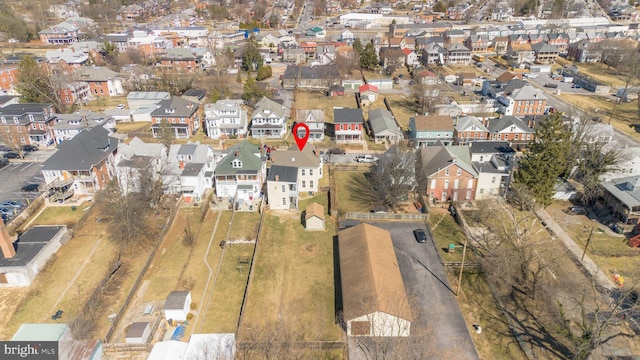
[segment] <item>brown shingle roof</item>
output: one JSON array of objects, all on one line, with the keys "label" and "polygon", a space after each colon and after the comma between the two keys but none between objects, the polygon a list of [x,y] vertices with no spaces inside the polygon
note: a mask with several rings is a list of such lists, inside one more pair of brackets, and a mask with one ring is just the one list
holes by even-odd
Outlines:
[{"label": "brown shingle roof", "polygon": [[508,72],[505,72],[498,77],[497,76],[496,81],[503,83],[505,83],[514,78],[520,78],[518,79],[522,80],[522,75],[520,74],[516,74],[506,71]]},{"label": "brown shingle roof", "polygon": [[319,204],[314,202],[308,206],[307,207],[305,211],[305,220],[307,220],[314,216],[318,217],[319,219],[324,220],[324,208],[323,206]]},{"label": "brown shingle roof", "polygon": [[428,116],[415,116],[415,122],[416,130],[420,131],[429,130],[447,130],[454,131],[453,122],[451,117],[447,115],[430,115]]},{"label": "brown shingle roof", "polygon": [[344,319],[347,321],[379,311],[408,320],[412,319],[411,311],[395,252],[389,232],[368,224],[361,224],[338,232],[338,237],[342,294]]}]

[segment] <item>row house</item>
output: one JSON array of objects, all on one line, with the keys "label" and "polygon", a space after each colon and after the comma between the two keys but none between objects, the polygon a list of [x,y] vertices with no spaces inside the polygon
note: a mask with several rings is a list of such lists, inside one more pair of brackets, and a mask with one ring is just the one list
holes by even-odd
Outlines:
[{"label": "row house", "polygon": [[486,126],[489,131],[488,139],[494,141],[507,141],[513,145],[518,147],[525,146],[534,141],[535,135],[535,131],[525,124],[520,118],[513,116],[504,116],[500,118],[491,119],[486,121]]},{"label": "row house", "polygon": [[307,193],[311,195],[317,192],[320,181],[323,177],[323,162],[318,150],[312,144],[306,144],[304,148],[300,151],[296,146],[285,151],[277,151],[271,153],[271,166],[269,170],[269,176],[267,180],[267,198],[271,209],[297,209],[299,193]]},{"label": "row house", "polygon": [[557,48],[559,52],[563,54],[567,52],[568,47],[570,38],[569,38],[568,34],[562,33],[550,33],[546,35],[546,42],[551,45]]},{"label": "row house", "polygon": [[291,43],[280,44],[278,50],[281,55],[282,62],[291,65],[297,65],[306,62],[307,55],[302,47],[292,41]]},{"label": "row house", "polygon": [[535,34],[530,34],[528,35],[529,39],[528,43],[532,45],[542,43],[544,40],[545,42],[545,35],[543,34],[537,33]]},{"label": "row house", "polygon": [[169,50],[161,57],[160,66],[171,71],[182,72],[198,72],[203,70],[202,65],[200,62],[188,48],[174,48]]},{"label": "row house", "polygon": [[93,97],[106,97],[123,95],[124,91],[122,83],[122,78],[115,72],[105,67],[90,66],[84,66],[77,69],[74,73],[74,79],[88,83]]},{"label": "row house", "polygon": [[265,96],[256,103],[254,110],[251,116],[251,123],[250,127],[252,136],[260,138],[282,138],[285,134],[287,121],[285,117],[285,106]]},{"label": "row house", "polygon": [[364,120],[362,109],[348,108],[334,108],[334,131],[336,143],[363,143],[363,136],[362,132]]},{"label": "row house", "polygon": [[488,36],[480,35],[471,35],[465,40],[464,45],[473,52],[488,52],[489,42]]},{"label": "row house", "polygon": [[523,34],[513,34],[508,36],[510,45],[525,45],[529,44],[529,38],[527,35]]},{"label": "row house", "polygon": [[277,210],[297,210],[298,208],[299,191],[298,186],[298,168],[278,165],[272,165],[269,169],[267,179],[266,178],[267,201],[270,209]]},{"label": "row house", "polygon": [[81,132],[71,139],[60,144],[58,150],[43,163],[42,172],[46,189],[54,201],[63,201],[76,194],[94,194],[105,188],[115,174],[114,165],[118,147],[118,140],[110,136],[111,132],[102,126],[97,126],[92,129]]},{"label": "row house", "polygon": [[88,54],[81,52],[77,52],[72,48],[68,48],[66,49],[52,50],[48,50],[45,55],[48,61],[50,68],[54,68],[65,71],[73,71],[89,63],[89,58]]},{"label": "row house", "polygon": [[170,125],[172,131],[176,139],[187,139],[200,128],[200,112],[199,104],[173,95],[170,99],[160,101],[157,108],[151,114],[151,127],[154,139],[161,137],[162,123],[165,122]]},{"label": "row house", "polygon": [[450,116],[446,115],[420,115],[409,118],[409,131],[410,139],[416,148],[435,145],[439,143],[446,145],[452,145],[454,138],[454,130],[453,122]]},{"label": "row house", "polygon": [[167,173],[169,161],[168,163],[167,149],[165,145],[157,143],[146,143],[137,137],[135,137],[128,143],[119,143],[117,152],[115,155],[115,173],[121,190],[126,194],[130,192],[139,192],[145,184],[141,183],[148,173],[154,181],[162,181],[164,185],[169,183]]},{"label": "row house", "polygon": [[56,120],[56,114],[52,104],[24,103],[22,104],[13,104],[0,108],[0,133],[3,141],[17,145],[48,146],[54,144],[52,128]]},{"label": "row house", "polygon": [[446,31],[443,33],[444,43],[445,45],[457,43],[460,44],[464,44],[465,41],[468,37],[464,31],[455,29],[457,30],[450,30]]},{"label": "row house", "polygon": [[81,111],[76,113],[66,114],[57,114],[56,119],[52,126],[51,126],[55,143],[58,144],[71,139],[81,132],[85,130],[91,129],[97,126],[102,126],[112,131],[115,127],[116,123],[114,118],[110,116],[89,111]]},{"label": "row house", "polygon": [[260,198],[266,172],[266,162],[262,155],[259,146],[252,144],[245,140],[225,150],[227,153],[222,159],[218,161],[214,172],[216,197],[220,200],[224,198],[238,202],[242,201],[251,202]]},{"label": "row house", "polygon": [[325,121],[325,115],[323,110],[316,109],[310,110],[302,109],[298,109],[296,116],[296,123],[303,123],[307,125],[309,130],[309,134],[308,141],[313,142],[320,142],[324,141]]},{"label": "row house", "polygon": [[456,117],[453,124],[454,130],[454,135],[455,142],[459,145],[463,145],[478,141],[483,141],[487,139],[489,135],[489,130],[483,125],[482,121],[474,116],[466,116],[462,117]]},{"label": "row house", "polygon": [[501,55],[505,54],[508,50],[509,44],[509,38],[507,37],[502,36],[498,36],[493,38],[493,49],[497,54]]},{"label": "row house", "polygon": [[471,157],[472,164],[478,175],[476,183],[475,200],[493,199],[505,196],[506,191],[509,187],[510,178],[515,160],[515,152],[508,142],[483,141],[479,142],[474,142],[469,145],[469,150]]},{"label": "row house", "polygon": [[315,58],[317,53],[318,44],[315,42],[301,42],[300,47],[303,51],[306,57],[309,58]]},{"label": "row house", "polygon": [[219,100],[213,104],[206,104],[204,108],[205,115],[204,122],[205,130],[208,136],[213,139],[226,139],[234,137],[243,138],[247,136],[248,121],[247,118],[247,111],[243,108],[243,104],[242,100]]},{"label": "row house", "polygon": [[88,83],[84,81],[71,81],[61,80],[62,83],[59,85],[60,93],[60,99],[62,103],[68,106],[71,106],[80,102],[88,102],[91,98],[91,91],[90,87]]},{"label": "row house", "polygon": [[478,173],[472,164],[468,146],[461,145],[457,146],[447,146],[439,143],[429,148],[421,148],[417,154],[416,171],[419,193],[428,198],[429,203],[434,203],[451,201],[458,202],[475,200]]},{"label": "row house", "polygon": [[531,46],[531,47],[535,54],[535,62],[541,64],[552,64],[556,62],[556,60],[560,53],[559,49],[545,42],[540,42]]},{"label": "row house", "polygon": [[528,116],[542,115],[545,113],[546,109],[547,98],[542,90],[536,88],[527,83],[522,86],[511,91],[507,90],[497,97],[498,107],[498,111],[504,115],[523,116],[530,115]]},{"label": "row house", "polygon": [[127,38],[126,45],[126,49],[136,49],[143,57],[150,58],[167,51],[174,47],[173,43],[169,40],[162,36],[158,36],[152,33],[140,30],[133,31],[132,37]]}]

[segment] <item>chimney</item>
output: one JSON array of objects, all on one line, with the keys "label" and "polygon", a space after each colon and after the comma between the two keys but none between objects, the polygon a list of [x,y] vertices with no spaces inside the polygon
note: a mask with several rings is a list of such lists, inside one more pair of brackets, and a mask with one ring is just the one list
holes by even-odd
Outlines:
[{"label": "chimney", "polygon": [[179,167],[180,169],[184,169],[185,165],[184,161],[182,160],[180,160],[179,163]]},{"label": "chimney", "polygon": [[486,117],[487,116],[483,116],[482,123],[483,126],[487,127],[488,125],[488,121]]},{"label": "chimney", "polygon": [[279,181],[279,175],[275,175],[275,181]]},{"label": "chimney", "polygon": [[239,150],[235,150],[235,157],[238,157],[239,155]]},{"label": "chimney", "polygon": [[295,157],[292,157],[291,160],[291,162],[295,162]]},{"label": "chimney", "polygon": [[0,221],[0,248],[5,258],[13,258],[16,254],[15,249],[5,225],[3,221]]}]

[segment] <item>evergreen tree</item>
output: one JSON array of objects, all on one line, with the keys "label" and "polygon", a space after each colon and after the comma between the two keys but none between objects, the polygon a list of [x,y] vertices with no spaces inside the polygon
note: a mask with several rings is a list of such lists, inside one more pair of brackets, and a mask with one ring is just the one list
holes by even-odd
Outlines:
[{"label": "evergreen tree", "polygon": [[373,43],[367,43],[363,51],[360,55],[360,61],[359,59],[360,67],[369,70],[374,70],[379,63],[377,55]]},{"label": "evergreen tree", "polygon": [[254,37],[252,36],[249,40],[243,52],[242,57],[242,62],[241,66],[242,70],[247,71],[253,71],[257,70],[262,67],[264,61]]},{"label": "evergreen tree", "polygon": [[173,128],[169,122],[164,118],[160,123],[158,129],[158,137],[161,143],[169,149],[171,145],[175,139],[175,133]]},{"label": "evergreen tree", "polygon": [[352,46],[358,57],[359,55],[363,53],[363,49],[364,49],[361,41],[360,38],[355,38],[353,43]]},{"label": "evergreen tree", "polygon": [[257,72],[256,80],[260,81],[268,78],[272,76],[272,70],[271,66],[264,66],[260,68],[259,68]]},{"label": "evergreen tree", "polygon": [[563,124],[562,113],[558,112],[547,117],[545,121],[536,128],[536,141],[530,144],[524,155],[520,160],[518,169],[514,175],[514,186],[521,185],[526,187],[538,203],[545,206],[551,203],[554,187],[558,177],[566,174],[572,165],[566,155],[571,151],[571,131]]},{"label": "evergreen tree", "polygon": [[247,101],[248,105],[252,106],[261,98],[266,95],[266,90],[265,90],[259,86],[252,76],[248,75],[245,84],[244,83],[242,98]]}]

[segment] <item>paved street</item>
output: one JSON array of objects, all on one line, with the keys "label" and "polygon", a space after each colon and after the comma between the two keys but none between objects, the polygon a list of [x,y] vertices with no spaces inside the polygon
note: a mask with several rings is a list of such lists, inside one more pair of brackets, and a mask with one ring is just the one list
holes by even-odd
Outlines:
[{"label": "paved street", "polygon": [[471,324],[466,324],[453,293],[443,266],[440,262],[435,245],[431,239],[426,243],[417,243],[412,231],[417,228],[427,229],[423,223],[386,222],[372,224],[390,231],[395,250],[405,287],[411,302],[415,301],[414,310],[414,321],[412,325],[412,331],[426,330],[430,349],[441,358],[456,359],[479,359],[478,355],[470,335]]}]

